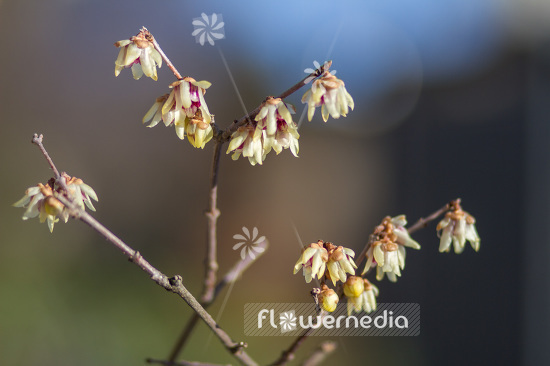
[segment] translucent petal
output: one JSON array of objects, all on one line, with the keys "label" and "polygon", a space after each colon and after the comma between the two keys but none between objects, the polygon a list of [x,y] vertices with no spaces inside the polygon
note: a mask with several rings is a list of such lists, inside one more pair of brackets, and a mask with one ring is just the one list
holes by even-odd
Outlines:
[{"label": "translucent petal", "polygon": [[17,207],[23,207],[29,203],[31,199],[32,198],[28,195],[26,195],[22,197],[22,198],[12,205],[12,206]]},{"label": "translucent petal", "polygon": [[446,227],[443,230],[440,241],[439,252],[449,252],[452,241],[451,232],[451,227]]},{"label": "translucent petal", "polygon": [[325,103],[324,105],[323,103],[322,107],[321,112],[322,110],[322,117],[325,123],[327,121],[329,116],[329,112]]},{"label": "translucent petal", "polygon": [[124,61],[126,54],[126,47],[122,47],[119,52],[117,58],[114,65],[122,67],[126,65],[124,65]]},{"label": "translucent petal", "polygon": [[126,51],[124,59],[122,66],[127,66],[131,65],[134,61],[140,57],[141,51],[133,42],[126,47]]},{"label": "translucent petal", "polygon": [[150,50],[150,56],[156,65],[160,68],[162,65],[162,57],[158,51],[156,49],[152,48]]},{"label": "translucent petal", "polygon": [[154,73],[153,72],[154,67],[152,62],[149,56],[149,51],[148,49],[144,49],[141,53],[140,59],[140,63],[144,74],[148,77],[152,77]]},{"label": "translucent petal", "polygon": [[381,248],[381,245],[375,245],[373,251],[374,258],[379,266],[383,266],[384,264],[384,252]]},{"label": "translucent petal", "polygon": [[162,114],[165,115],[172,109],[175,103],[175,98],[174,94],[175,94],[174,90],[172,90],[169,95],[162,107]]},{"label": "translucent petal", "polygon": [[184,126],[175,126],[175,130],[178,137],[182,140],[185,138],[185,130]]},{"label": "translucent petal", "polygon": [[190,95],[190,86],[189,82],[185,81],[183,81],[180,85],[181,90],[180,90],[183,106],[186,109],[190,107],[192,103]]},{"label": "translucent petal", "polygon": [[133,77],[135,80],[139,80],[143,75],[143,71],[141,65],[139,64],[134,64],[131,68],[133,76]]},{"label": "translucent petal", "polygon": [[323,262],[322,258],[319,252],[316,252],[314,256],[313,255],[312,266],[312,272],[316,274],[317,273],[318,273],[321,266]]},{"label": "translucent petal", "polygon": [[334,286],[335,286],[337,281],[338,281],[340,276],[339,273],[339,269],[336,262],[332,261],[330,261],[327,263],[327,267],[332,281]]}]

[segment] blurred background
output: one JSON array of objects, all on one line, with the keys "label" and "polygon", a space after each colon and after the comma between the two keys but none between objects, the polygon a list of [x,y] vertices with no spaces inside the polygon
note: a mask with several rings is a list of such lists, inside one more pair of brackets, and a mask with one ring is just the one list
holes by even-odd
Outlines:
[{"label": "blurred background", "polygon": [[[309,302],[311,286],[291,271],[303,245],[321,239],[361,251],[371,232],[384,216],[406,214],[410,224],[460,196],[465,210],[476,217],[482,248],[477,254],[468,246],[463,254],[439,254],[435,223],[414,235],[423,250],[409,252],[403,276],[394,285],[386,280],[379,283],[379,302],[413,302],[421,305],[421,335],[417,337],[342,337],[327,364],[446,365],[541,365],[550,363],[549,271],[550,163],[550,2],[543,0],[450,0],[340,1],[169,1],[129,0],[102,2],[86,0],[18,1],[0,0],[0,168],[2,172],[0,206],[0,363],[6,365],[142,365],[147,357],[166,358],[191,311],[180,299],[159,288],[95,232],[79,221],[56,225],[53,235],[37,220],[21,221],[23,210],[10,207],[30,187],[51,177],[51,172],[37,148],[29,143],[33,133],[43,133],[45,145],[59,169],[85,180],[100,196],[94,216],[167,275],[181,274],[188,289],[199,296],[202,284],[209,172],[213,143],[201,151],[178,139],[172,128],[145,128],[139,121],[174,78],[164,64],[159,71],[159,81],[133,79],[129,69],[114,78],[115,42],[134,35],[146,25],[182,74],[214,83],[205,96],[217,123],[223,128],[244,114],[217,47],[223,52],[247,110],[252,110],[268,95],[277,95],[305,76],[304,69],[329,59],[355,101],[355,110],[345,118],[323,122],[318,111],[313,121],[301,124],[300,157],[295,159],[288,151],[268,156],[263,166],[251,167],[247,160],[233,161],[223,154],[219,179],[219,240],[220,276],[240,258],[232,235],[254,226],[271,241],[270,248],[232,289],[222,293],[210,312],[235,340],[248,342],[248,351],[261,365],[274,361],[293,340],[287,337],[244,337],[243,307],[251,302]],[[201,323],[181,358],[212,363],[236,363]],[[213,47],[194,42],[192,19],[202,14],[222,13],[226,37]],[[311,337],[297,353],[296,365],[323,339]],[[305,89],[288,98],[302,116],[301,96]]]}]

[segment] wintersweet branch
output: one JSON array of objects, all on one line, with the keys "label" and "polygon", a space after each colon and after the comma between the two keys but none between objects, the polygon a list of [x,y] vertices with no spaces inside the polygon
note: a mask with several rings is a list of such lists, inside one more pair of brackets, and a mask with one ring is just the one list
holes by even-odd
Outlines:
[{"label": "wintersweet branch", "polygon": [[[247,255],[244,260],[238,261],[226,274],[218,283],[215,288],[213,296],[209,302],[202,302],[201,305],[206,309],[212,304],[222,290],[228,285],[238,280],[246,269],[262,255],[269,245],[267,240],[258,244],[258,248],[264,249],[263,251],[259,251],[255,258]],[[198,314],[194,313],[188,321],[173,349],[168,359],[168,362],[174,362],[184,347],[199,319]]]},{"label": "wintersweet branch", "polygon": [[269,366],[275,366],[284,365],[291,361],[295,358],[295,353],[297,350],[313,331],[313,328],[308,328],[299,336],[295,340],[285,351],[283,351],[279,359],[278,359]]},{"label": "wintersweet branch", "polygon": [[221,149],[223,142],[216,140],[213,157],[210,183],[209,210],[206,214],[208,221],[207,244],[207,252],[205,260],[205,274],[203,292],[201,300],[206,303],[211,301],[213,297],[216,280],[216,273],[218,268],[217,257],[217,220],[220,214],[217,203],[218,174]]},{"label": "wintersweet branch", "polygon": [[54,163],[45,149],[42,142],[43,140],[43,135],[41,134],[39,135],[35,133],[31,141],[34,144],[38,146],[54,173],[56,179],[60,178],[60,174],[56,167]]},{"label": "wintersweet branch", "polygon": [[171,361],[159,360],[148,358],[150,359],[146,359],[146,363],[158,364],[166,366],[231,366],[229,365],[214,364],[198,362],[182,361],[176,361],[178,362]]},{"label": "wintersweet branch", "polygon": [[421,218],[413,225],[406,230],[410,233],[408,234],[410,234],[428,226],[429,223],[437,218],[442,215],[450,209],[454,203],[460,203],[460,198],[457,198],[457,199],[448,203],[444,206],[427,217],[425,218]]},{"label": "wintersweet branch", "polygon": [[318,348],[316,348],[313,352],[302,364],[302,366],[313,366],[321,364],[328,356],[336,350],[337,346],[336,342],[330,341],[325,341],[320,344]]},{"label": "wintersweet branch", "polygon": [[[104,237],[116,247],[132,262],[149,275],[152,280],[165,289],[178,295],[188,304],[217,336],[228,351],[244,365],[256,365],[256,362],[243,350],[247,345],[243,342],[234,342],[231,338],[215,321],[212,317],[200,304],[186,288],[182,282],[182,277],[178,275],[170,278],[161,272],[144,259],[139,252],[134,250],[94,218],[82,209],[71,199],[56,193],[56,198],[67,207],[71,216],[85,223]],[[46,151],[42,143],[42,136],[33,137],[32,142],[39,146],[45,157],[48,156]],[[49,160],[50,165],[53,165],[53,161]]]},{"label": "wintersweet branch", "polygon": [[178,80],[184,79],[163,51],[158,43],[150,32],[144,27],[142,27],[141,31],[143,31],[147,40],[148,40],[152,43],[154,47],[159,53],[169,69],[171,70]]}]

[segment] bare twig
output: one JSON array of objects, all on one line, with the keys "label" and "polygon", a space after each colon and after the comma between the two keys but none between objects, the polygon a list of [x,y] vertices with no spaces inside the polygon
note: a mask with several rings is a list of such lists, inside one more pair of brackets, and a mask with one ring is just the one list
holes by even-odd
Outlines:
[{"label": "bare twig", "polygon": [[[182,282],[182,277],[178,275],[170,278],[161,272],[144,259],[139,252],[134,250],[114,234],[77,205],[73,200],[60,194],[56,194],[56,198],[66,206],[71,216],[80,220],[88,225],[104,237],[116,247],[132,262],[149,275],[152,280],[165,289],[178,295],[188,304],[217,336],[228,351],[243,364],[248,365],[256,365],[256,362],[243,350],[247,345],[243,342],[234,342],[231,338],[215,321],[212,317],[200,304],[186,288]],[[33,143],[37,144],[44,152],[46,151],[42,144],[42,138],[38,136],[36,143],[33,136]]]},{"label": "bare twig", "polygon": [[176,361],[178,362],[171,361],[152,359],[150,358],[145,360],[147,363],[164,365],[165,366],[229,366],[231,365],[227,365],[215,364],[198,362],[182,361]]},{"label": "bare twig", "polygon": [[[269,366],[275,366],[284,365],[294,359],[296,351],[316,328],[317,327],[311,327],[303,331],[287,349],[283,351],[280,357],[274,362]],[[327,315],[326,311],[320,309],[318,299],[319,289],[314,288],[311,292],[315,302],[316,310],[321,316],[321,319],[317,320],[320,322]]]},{"label": "bare twig", "polygon": [[313,328],[308,328],[299,336],[295,340],[287,349],[283,351],[280,357],[274,362],[269,366],[275,366],[284,365],[291,361],[295,358],[295,353],[302,344],[313,331]]},{"label": "bare twig", "polygon": [[[206,309],[212,304],[219,294],[225,287],[225,286],[234,282],[241,277],[242,273],[265,252],[265,250],[258,253],[254,259],[250,256],[245,257],[245,259],[237,262],[218,283],[215,287],[213,298],[208,302],[202,302],[201,305]],[[198,314],[194,313],[193,314],[186,324],[168,359],[171,362],[175,361],[185,345],[191,334],[199,319]],[[268,245],[268,240],[258,244],[259,248],[267,249]]]},{"label": "bare twig", "polygon": [[158,43],[150,32],[144,27],[142,27],[141,32],[143,32],[147,40],[151,42],[156,50],[157,50],[166,64],[169,69],[171,70],[178,80],[184,79],[163,51]]},{"label": "bare twig", "polygon": [[206,214],[208,221],[207,244],[207,252],[205,260],[205,272],[203,292],[201,299],[203,303],[207,303],[211,301],[213,297],[216,280],[216,273],[218,269],[217,256],[217,220],[220,214],[217,203],[218,174],[221,149],[223,143],[219,140],[216,140],[212,163],[211,177],[210,182],[209,210]]},{"label": "bare twig", "polygon": [[318,348],[316,348],[312,354],[302,363],[302,366],[315,366],[320,364],[332,353],[336,350],[337,346],[336,342],[330,341],[325,341],[320,344]]},{"label": "bare twig", "polygon": [[43,135],[41,134],[39,135],[35,133],[31,141],[33,144],[37,145],[46,159],[54,173],[55,177],[55,179],[59,179],[60,175],[60,174],[56,167],[54,163],[45,149],[42,142],[43,140]]},{"label": "bare twig", "polygon": [[425,218],[421,218],[414,224],[407,229],[410,234],[428,226],[429,223],[437,218],[446,212],[455,204],[460,204],[460,198],[457,199],[448,203],[444,206],[427,217]]}]

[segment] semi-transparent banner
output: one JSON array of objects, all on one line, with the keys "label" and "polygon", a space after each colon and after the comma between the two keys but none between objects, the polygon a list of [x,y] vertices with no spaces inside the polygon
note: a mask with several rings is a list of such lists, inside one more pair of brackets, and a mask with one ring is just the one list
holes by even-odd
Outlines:
[{"label": "semi-transparent banner", "polygon": [[314,303],[246,303],[244,309],[244,332],[246,336],[296,336],[302,334],[306,329],[314,328],[310,336],[418,336],[420,332],[420,305],[416,303],[379,303],[376,310],[368,314],[364,312],[354,313],[348,316],[347,304],[339,304],[336,310],[331,313],[317,314]]}]

